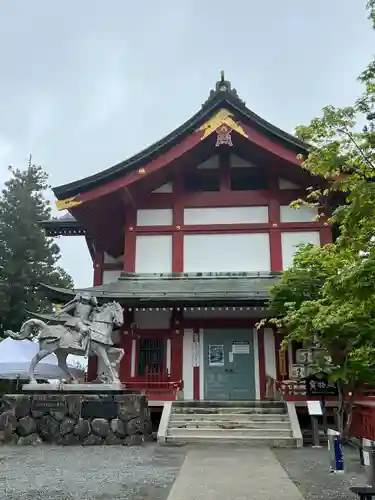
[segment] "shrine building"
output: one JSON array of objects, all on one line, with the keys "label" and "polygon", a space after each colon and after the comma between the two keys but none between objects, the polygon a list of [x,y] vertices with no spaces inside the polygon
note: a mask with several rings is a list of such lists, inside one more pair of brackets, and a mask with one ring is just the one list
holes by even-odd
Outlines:
[{"label": "shrine building", "polygon": [[[331,226],[323,219],[316,220],[318,209],[305,207],[294,209],[289,206],[292,201],[304,196],[306,187],[318,185],[320,179],[310,176],[300,165],[299,155],[307,155],[307,145],[258,116],[248,108],[222,74],[208,98],[195,115],[170,134],[136,155],[97,174],[53,189],[62,217],[41,223],[48,236],[85,237],[93,265],[93,286],[87,289],[101,301],[117,300],[124,308],[124,326],[114,340],[126,350],[120,369],[120,378],[127,386],[147,391],[150,400],[161,401],[174,399],[224,401],[265,399],[271,384],[292,378],[297,346],[290,346],[286,354],[280,351],[281,336],[271,328],[256,329],[254,325],[268,314],[269,287],[278,281],[283,270],[291,264],[298,245],[304,243],[323,245],[332,241]],[[68,302],[76,292],[43,286],[53,303]],[[94,380],[104,369],[89,358],[89,379]]]}]

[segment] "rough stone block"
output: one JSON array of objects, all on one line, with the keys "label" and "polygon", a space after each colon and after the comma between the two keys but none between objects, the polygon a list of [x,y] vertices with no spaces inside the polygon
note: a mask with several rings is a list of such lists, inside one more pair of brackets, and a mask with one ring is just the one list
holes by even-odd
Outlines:
[{"label": "rough stone block", "polygon": [[82,396],[78,394],[70,394],[64,396],[66,399],[67,404],[68,408],[68,415],[74,419],[78,419],[79,418],[81,414]]},{"label": "rough stone block", "polygon": [[133,434],[135,435],[128,436],[125,438],[124,443],[125,445],[130,446],[138,446],[143,445],[144,441],[144,439],[143,435],[139,434]]},{"label": "rough stone block", "polygon": [[[78,391],[71,393],[63,392],[59,393],[38,391],[33,393],[30,389],[27,394],[17,394],[5,395],[0,416],[0,444],[6,442],[17,443],[21,445],[34,445],[39,444],[43,441],[68,446],[80,443],[86,446],[93,445],[108,445],[117,444],[138,445],[144,442],[144,436],[151,436],[151,424],[146,397],[142,394],[131,391],[123,390],[119,393],[110,392],[106,393],[83,393]],[[83,418],[83,411],[82,402],[93,402],[87,416]]]},{"label": "rough stone block", "polygon": [[17,395],[13,395],[10,397],[15,399],[14,400],[13,406],[15,411],[15,415],[17,419],[28,416],[30,414],[31,404],[31,399],[28,395],[24,395],[18,394]]},{"label": "rough stone block", "polygon": [[61,422],[60,427],[60,434],[63,436],[67,434],[72,432],[76,423],[75,420],[69,417],[67,417]]},{"label": "rough stone block", "polygon": [[108,445],[119,445],[123,444],[123,439],[122,439],[114,434],[113,432],[109,432],[109,433],[105,439],[103,444]]},{"label": "rough stone block", "polygon": [[103,438],[97,435],[93,434],[92,434],[86,438],[83,443],[83,446],[100,445],[103,443]]},{"label": "rough stone block", "polygon": [[92,420],[91,424],[92,430],[93,433],[104,438],[108,435],[110,429],[110,425],[108,421],[102,418],[97,418]]},{"label": "rough stone block", "polygon": [[61,438],[58,442],[58,444],[60,444],[64,446],[68,446],[77,445],[81,444],[79,436],[77,436],[71,433],[70,433],[61,437]]},{"label": "rough stone block", "polygon": [[38,434],[34,433],[27,436],[21,436],[18,440],[18,445],[34,445],[34,446],[42,444],[42,441]]},{"label": "rough stone block", "polygon": [[120,437],[125,437],[126,435],[126,425],[124,421],[118,418],[114,419],[113,419],[110,424],[111,430],[112,432]]},{"label": "rough stone block", "polygon": [[0,415],[0,431],[5,431],[10,428],[14,427],[17,421],[15,414],[15,410],[14,409],[11,409],[7,410],[1,414]]},{"label": "rough stone block", "polygon": [[127,422],[126,427],[127,434],[130,436],[140,432],[142,430],[142,426],[140,418],[132,418]]},{"label": "rough stone block", "polygon": [[44,415],[38,423],[38,432],[42,439],[49,442],[53,442],[60,438],[60,422],[51,415]]},{"label": "rough stone block", "polygon": [[18,421],[16,429],[18,434],[21,436],[27,436],[34,433],[37,429],[37,425],[35,420],[31,416],[27,416],[22,418]]},{"label": "rough stone block", "polygon": [[89,436],[91,431],[91,428],[90,423],[88,420],[80,419],[74,427],[73,432],[73,434],[77,436],[82,440]]}]

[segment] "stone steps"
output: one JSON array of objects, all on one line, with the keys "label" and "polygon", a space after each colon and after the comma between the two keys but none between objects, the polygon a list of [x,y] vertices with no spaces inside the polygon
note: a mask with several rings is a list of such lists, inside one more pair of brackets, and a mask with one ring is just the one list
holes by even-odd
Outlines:
[{"label": "stone steps", "polygon": [[230,414],[228,415],[237,414],[247,415],[260,414],[276,414],[281,415],[286,414],[278,408],[273,408],[255,407],[251,408],[231,407],[217,408],[219,407],[189,407],[185,409],[179,405],[174,411],[175,414],[181,413],[186,414],[200,414],[204,415],[209,414]]},{"label": "stone steps", "polygon": [[165,444],[172,443],[180,444],[195,443],[245,443],[251,446],[295,447],[296,443],[285,403],[279,402],[203,402],[187,402],[180,401],[171,403],[169,416],[166,422],[163,441]]},{"label": "stone steps", "polygon": [[290,429],[290,425],[288,421],[260,421],[238,420],[233,421],[227,420],[224,421],[220,420],[175,420],[173,417],[170,421],[170,427],[177,428],[206,428],[204,427],[223,429],[223,428],[230,429],[240,428],[243,429],[258,429],[262,430],[269,429]]},{"label": "stone steps", "polygon": [[218,414],[195,414],[173,413],[173,421],[198,421],[202,422],[207,420],[216,421],[226,421],[261,422],[271,421],[276,422],[289,422],[288,415],[286,414],[246,414],[240,413]]},{"label": "stone steps", "polygon": [[278,438],[266,436],[250,437],[238,436],[234,436],[231,434],[222,434],[219,439],[215,436],[209,436],[202,434],[191,433],[189,436],[182,436],[178,435],[168,436],[166,444],[172,444],[185,445],[192,444],[196,445],[217,444],[239,444],[254,447],[290,448],[296,447],[295,439],[293,437],[283,438]]},{"label": "stone steps", "polygon": [[239,428],[229,429],[221,429],[217,427],[210,428],[210,427],[191,429],[193,428],[183,428],[169,427],[167,433],[168,436],[188,436],[193,433],[198,436],[200,435],[204,435],[208,437],[214,437],[221,439],[222,435],[240,436],[246,438],[253,438],[266,435],[267,437],[286,438],[292,437],[292,433],[291,429],[260,429],[262,428],[254,429]]},{"label": "stone steps", "polygon": [[222,409],[227,407],[228,408],[236,407],[245,408],[278,408],[282,411],[284,410],[285,406],[284,402],[280,401],[258,401],[260,400],[252,401],[241,400],[233,401],[235,400],[227,401],[216,401],[202,400],[186,401],[181,400],[177,401],[174,401],[174,408],[176,409],[180,407],[185,408],[185,409],[190,407],[197,408],[204,408],[209,407],[214,408],[214,407]]}]

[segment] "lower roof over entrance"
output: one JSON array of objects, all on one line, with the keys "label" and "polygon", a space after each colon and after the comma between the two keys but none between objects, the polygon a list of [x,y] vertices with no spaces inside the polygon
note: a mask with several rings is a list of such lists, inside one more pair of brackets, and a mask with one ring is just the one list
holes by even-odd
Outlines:
[{"label": "lower roof over entrance", "polygon": [[124,273],[115,281],[110,283],[92,287],[73,290],[67,290],[43,284],[41,285],[49,298],[54,302],[62,302],[70,300],[74,294],[87,291],[98,298],[99,302],[114,300],[136,307],[143,306],[151,307],[164,306],[206,306],[219,305],[226,306],[243,305],[247,306],[263,304],[269,300],[269,288],[279,281],[281,273],[272,272],[258,273],[244,273],[190,273],[146,274]]}]

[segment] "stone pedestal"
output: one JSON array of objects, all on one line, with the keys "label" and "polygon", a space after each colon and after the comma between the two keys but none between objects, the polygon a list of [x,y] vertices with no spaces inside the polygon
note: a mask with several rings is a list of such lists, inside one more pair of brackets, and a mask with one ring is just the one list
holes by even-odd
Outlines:
[{"label": "stone pedestal", "polygon": [[15,394],[5,395],[0,415],[0,441],[22,445],[33,445],[45,442],[64,445],[98,445],[107,444],[140,445],[146,440],[151,440],[151,425],[147,397],[139,392],[129,390],[105,391],[95,392],[82,389],[71,392],[59,390],[45,392],[28,390],[26,394]]}]

